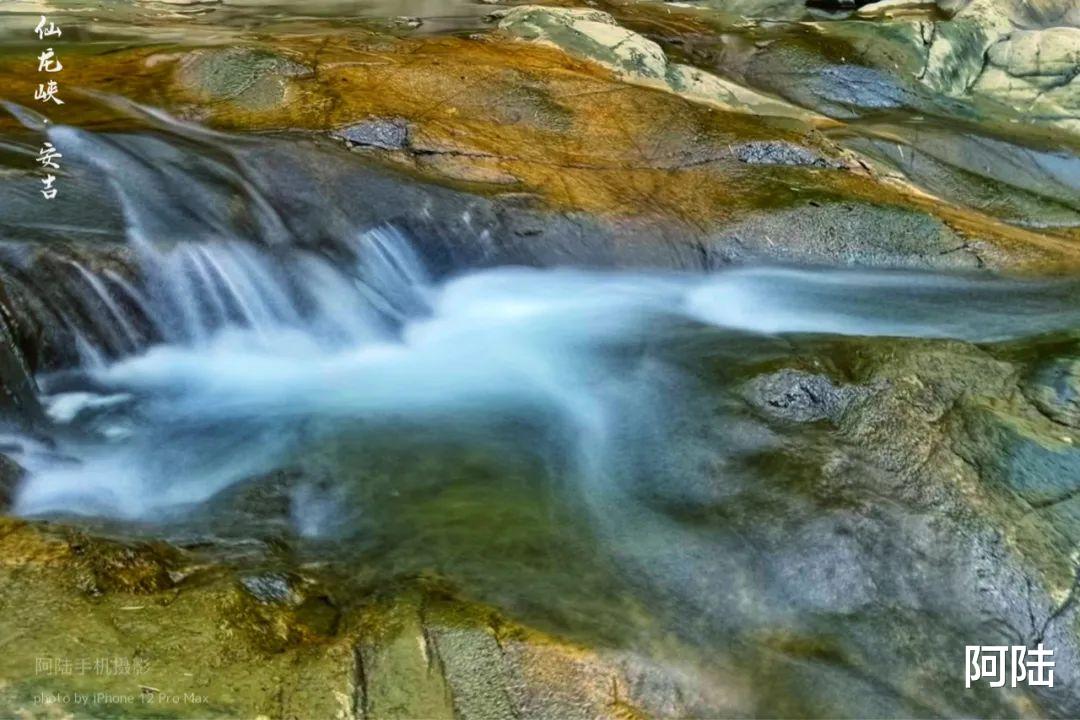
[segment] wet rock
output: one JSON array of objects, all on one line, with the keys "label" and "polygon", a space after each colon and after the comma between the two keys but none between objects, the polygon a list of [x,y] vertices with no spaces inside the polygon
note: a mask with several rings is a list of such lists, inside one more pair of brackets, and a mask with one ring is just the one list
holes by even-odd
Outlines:
[{"label": "wet rock", "polygon": [[936,9],[936,3],[932,0],[877,0],[877,2],[863,3],[856,14],[859,17],[891,17],[920,11],[929,12]]},{"label": "wet rock", "polygon": [[1066,153],[1042,151],[974,133],[922,128],[915,132],[906,132],[898,127],[890,139],[862,137],[846,139],[845,145],[890,166],[909,180],[939,197],[979,209],[1007,221],[1028,227],[1066,227],[1080,225],[1080,160]]},{"label": "wet rock", "polygon": [[[744,72],[748,82],[797,104],[834,118],[846,119],[893,109],[910,108],[922,111],[955,111],[951,108],[939,108],[940,102],[913,77],[918,70],[918,52],[912,48],[916,39],[864,37],[873,34],[875,30],[860,28],[867,23],[852,23],[861,29],[845,31],[831,24],[825,24],[813,45],[804,37],[786,36],[753,51],[745,62]],[[897,68],[911,67],[911,73],[900,72]]]},{"label": "wet rock", "polygon": [[38,387],[34,377],[40,361],[40,346],[38,341],[42,332],[40,319],[29,316],[19,290],[19,282],[9,274],[0,270],[0,408],[7,420],[25,428],[41,423],[45,418],[38,395]]},{"label": "wet rock", "polygon": [[720,682],[712,688],[672,669],[628,653],[590,650],[522,627],[490,609],[447,598],[408,591],[367,610],[357,654],[361,672],[357,703],[366,718],[410,717],[453,718],[472,720],[507,717],[591,720],[595,718],[680,717],[714,716],[733,712],[732,696],[724,697]]},{"label": "wet rock", "polygon": [[254,646],[265,652],[282,653],[292,648],[314,642],[323,642],[337,634],[340,628],[341,610],[316,581],[291,572],[278,570],[246,575],[239,577],[240,592],[234,592],[228,604],[226,622]]},{"label": "wet rock", "polygon": [[360,122],[334,131],[332,135],[346,141],[349,146],[357,146],[372,147],[388,150],[398,150],[406,148],[409,144],[409,127],[406,120],[399,118],[370,118]]},{"label": "wet rock", "polygon": [[[1034,124],[1080,133],[1080,86],[1077,81],[1075,4],[1066,0],[1026,3],[1013,0],[959,0],[933,3],[904,0],[866,4],[858,0],[823,0],[806,5],[832,13],[857,12],[860,22],[834,19],[814,25],[814,47],[800,34],[781,34],[755,51],[747,77],[756,88],[769,90],[796,103],[834,117],[849,117],[885,109],[905,107],[946,116],[998,120],[1002,114]],[[754,17],[784,16],[783,12],[768,12],[761,3],[739,11]],[[798,18],[788,10],[787,19]]]},{"label": "wet rock", "polygon": [[1077,74],[1080,67],[1080,27],[1057,27],[1043,30],[1018,31],[989,49],[988,58],[991,63],[1014,77],[1040,76],[1061,83],[1066,83]]},{"label": "wet rock", "polygon": [[662,48],[655,42],[618,24],[610,14],[598,10],[524,5],[495,12],[492,17],[498,19],[500,29],[521,39],[553,45],[572,55],[590,60],[610,69],[625,81],[665,90],[694,101],[728,109],[802,119],[812,117],[811,113],[692,66],[669,61]]},{"label": "wet rock", "polygon": [[[981,442],[994,451],[986,453],[988,458],[983,464],[988,480],[995,480],[1002,483],[1031,506],[1037,508],[1045,508],[1080,498],[1080,447],[1075,446],[1072,434],[1041,435],[1011,423],[1007,419],[985,414],[969,421],[969,431],[979,434]],[[1070,529],[1069,535],[1074,542],[1080,542],[1080,524]]]},{"label": "wet rock", "polygon": [[357,706],[363,709],[363,718],[419,717],[450,720],[455,717],[452,697],[437,650],[430,635],[425,630],[420,612],[421,599],[414,595],[406,595],[366,617],[362,640],[357,649],[357,662],[362,671],[362,683],[357,689],[358,695]]},{"label": "wet rock", "polygon": [[25,472],[23,468],[5,455],[0,454],[0,513],[5,513],[11,508],[17,487]]},{"label": "wet rock", "polygon": [[909,103],[909,92],[894,79],[885,73],[874,68],[847,64],[825,67],[818,75],[812,90],[827,100],[845,106],[877,110],[901,107]]},{"label": "wet rock", "polygon": [[838,421],[849,404],[857,398],[864,397],[872,392],[869,388],[847,385],[837,385],[827,376],[790,369],[785,369],[772,374],[760,376],[749,383],[743,396],[753,405],[778,418],[798,422],[807,422],[823,420]]},{"label": "wet rock", "polygon": [[1026,387],[1027,393],[1036,406],[1049,417],[1055,421],[1076,428],[1080,428],[1080,360],[1062,359],[1047,364],[1036,370]]},{"label": "wet rock", "polygon": [[771,259],[792,262],[852,266],[946,268],[977,268],[984,265],[976,244],[962,240],[942,222],[927,214],[895,208],[852,202],[815,202],[796,208],[780,208],[747,219],[715,232],[708,247],[709,262],[713,267],[756,259]]},{"label": "wet rock", "polygon": [[508,186],[517,184],[521,181],[514,175],[503,170],[499,159],[489,158],[463,157],[451,154],[428,154],[416,158],[417,166],[436,173],[448,179],[461,182]]},{"label": "wet rock", "polygon": [[248,575],[240,578],[240,582],[247,592],[260,603],[269,604],[297,605],[303,601],[303,595],[294,586],[294,582],[287,574],[271,572],[257,575]]},{"label": "wet rock", "polygon": [[[894,184],[878,192],[838,173],[809,173],[793,182],[791,167],[815,166],[758,165],[749,173],[743,164],[730,162],[731,147],[748,142],[789,142],[812,149],[819,147],[804,141],[810,128],[786,118],[750,122],[754,104],[724,99],[682,101],[711,81],[708,72],[674,62],[675,54],[650,54],[649,39],[582,10],[551,20],[558,7],[532,15],[519,9],[501,19],[514,26],[479,42],[443,37],[372,39],[370,48],[348,44],[335,35],[322,44],[291,39],[279,42],[274,57],[318,69],[317,75],[300,78],[270,72],[285,84],[285,101],[256,111],[177,87],[193,57],[161,56],[151,68],[143,57],[131,97],[163,103],[170,111],[223,129],[277,132],[308,130],[320,134],[357,124],[358,147],[394,147],[393,156],[369,159],[402,164],[409,174],[478,194],[495,194],[507,189],[533,194],[564,218],[559,227],[611,224],[613,230],[591,244],[609,256],[628,248],[655,256],[692,254],[700,241],[716,235],[720,223],[757,222],[746,218],[819,190],[836,199],[857,195],[867,201],[908,205],[911,198]],[[832,40],[823,49],[807,41],[804,55],[818,59],[801,67],[781,51],[757,73],[732,67],[729,77],[755,86],[761,78],[775,77],[797,89],[826,67],[839,67],[848,50]],[[183,218],[200,218],[206,228],[235,225],[228,203],[207,203],[195,197],[163,205],[147,221],[164,243],[176,236]],[[269,242],[298,237],[314,245],[336,232],[313,231],[297,218],[308,213],[286,194],[258,188],[288,209],[269,224],[251,216],[242,227],[286,226]],[[1010,229],[978,216],[964,230],[973,241],[939,248],[944,257],[926,264],[977,266],[969,250],[983,241],[993,244]],[[1019,261],[1033,266],[1066,249],[1063,243],[1033,243],[1039,246]],[[81,226],[77,211],[56,204],[66,234]],[[786,35],[750,44],[756,58],[789,41]],[[101,87],[102,65],[82,64],[86,87]],[[807,90],[807,94],[845,118],[856,111]],[[528,248],[533,254],[564,254],[570,243],[554,238],[558,249]],[[492,234],[486,248],[528,243]],[[1000,204],[1003,194],[989,187],[978,197]],[[1062,212],[1042,215],[1057,227],[1069,219]],[[500,37],[504,34],[537,40],[531,47]],[[123,237],[122,228],[102,228],[100,235]],[[363,62],[376,47],[385,63]],[[404,148],[396,120],[408,122]],[[655,248],[644,250],[647,232],[653,232]],[[29,197],[25,212],[11,217],[34,217]],[[887,149],[893,132],[889,127],[880,144]],[[1023,211],[1029,216],[1043,207],[1033,203]],[[95,174],[78,183],[79,189],[93,184]],[[248,215],[256,203],[243,203],[240,211]],[[84,204],[90,208],[104,204],[105,197]],[[740,113],[715,112],[714,108],[741,109]],[[1006,237],[1009,249],[1024,245]],[[895,254],[908,254],[906,241]],[[341,157],[319,161],[339,165]],[[930,123],[909,127],[929,131]],[[950,207],[934,211],[945,218]],[[22,182],[12,183],[17,198]],[[1042,158],[1020,158],[1028,165]],[[390,216],[403,214],[399,203]],[[738,247],[724,253],[738,257]],[[1045,166],[1058,167],[1055,157]]]},{"label": "wet rock", "polygon": [[[976,348],[959,343],[888,343],[860,361],[863,384],[884,383],[871,401],[853,403],[838,423],[841,436],[858,449],[859,463],[829,461],[825,472],[831,499],[841,494],[848,502],[872,503],[881,491],[904,508],[900,512],[861,511],[881,528],[859,527],[861,565],[871,563],[876,590],[888,604],[927,613],[944,612],[954,618],[955,626],[929,645],[958,653],[968,632],[988,634],[992,625],[1008,629],[998,634],[1005,645],[1012,636],[1031,647],[1048,632],[1055,634],[1058,672],[1071,672],[1080,658],[1080,636],[1056,619],[1069,611],[1076,581],[1075,549],[1080,523],[1075,486],[1077,455],[1065,432],[1031,410],[1016,391],[1017,373],[1012,365]],[[1064,691],[1031,693],[1048,714],[1074,716],[1080,700],[1073,688]],[[878,644],[868,636],[858,642],[868,649]],[[912,618],[910,627],[926,626]],[[966,702],[959,695],[949,703]],[[997,702],[1014,702],[1003,696]]]},{"label": "wet rock", "polygon": [[71,552],[76,558],[78,584],[81,590],[92,596],[98,596],[108,593],[152,594],[173,588],[180,577],[183,564],[182,554],[165,542],[151,542],[129,543],[104,540],[77,533],[70,542]]},{"label": "wet rock", "polygon": [[839,168],[844,167],[842,163],[828,159],[817,152],[808,148],[790,142],[778,141],[754,141],[733,146],[733,152],[736,158],[742,162],[754,165],[783,165]]},{"label": "wet rock", "polygon": [[213,100],[233,102],[247,109],[263,109],[278,106],[284,99],[290,79],[311,75],[311,69],[286,57],[268,51],[246,48],[230,48],[222,50],[198,51],[190,54],[180,65],[177,79],[192,93]]}]

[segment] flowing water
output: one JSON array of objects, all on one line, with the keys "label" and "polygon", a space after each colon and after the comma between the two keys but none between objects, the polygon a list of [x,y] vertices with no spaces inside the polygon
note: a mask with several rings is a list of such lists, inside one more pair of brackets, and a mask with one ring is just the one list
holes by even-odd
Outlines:
[{"label": "flowing water", "polygon": [[[71,256],[62,262],[63,293],[24,281],[23,291],[51,297],[44,320],[59,318],[75,354],[36,377],[49,425],[35,435],[8,437],[8,452],[29,471],[15,497],[15,512],[32,517],[93,517],[169,538],[289,536],[305,555],[368,581],[430,572],[545,627],[625,645],[672,633],[715,654],[750,628],[811,621],[821,609],[806,606],[806,578],[776,564],[824,510],[804,488],[817,477],[815,428],[771,427],[747,406],[740,389],[748,378],[788,357],[840,367],[875,338],[956,339],[988,345],[1080,329],[1078,284],[898,272],[750,267],[703,273],[508,266],[447,268],[430,238],[416,237],[390,223],[341,229],[347,208],[319,206],[299,233],[265,197],[277,180],[250,167],[245,143],[156,116],[156,127],[141,133],[101,135],[63,126],[47,132],[73,165],[97,173],[123,218],[122,264]],[[246,492],[280,485],[286,510],[264,514]],[[7,269],[14,274],[33,246],[8,242]],[[271,138],[255,145],[284,148]]]},{"label": "flowing water", "polygon": [[[0,374],[29,369],[33,421],[0,427],[0,451],[26,470],[13,494],[13,513],[122,539],[162,538],[245,572],[317,568],[338,601],[420,578],[492,606],[512,620],[597,648],[622,650],[707,679],[701,685],[754,696],[729,706],[767,716],[1014,715],[1018,706],[961,689],[959,649],[972,642],[1027,643],[1035,634],[990,624],[1037,623],[1035,613],[1068,606],[1031,600],[1049,556],[1073,554],[1080,521],[1068,507],[1080,469],[1073,430],[1032,410],[1034,380],[1061,388],[1080,354],[1080,282],[923,272],[754,265],[702,272],[658,240],[647,261],[609,240],[516,233],[497,218],[514,205],[426,184],[314,135],[225,134],[128,100],[72,89],[55,123],[15,103],[2,105],[21,124],[0,145]],[[955,103],[902,93],[815,35],[806,46],[833,53],[813,87],[805,74],[755,70],[751,60],[771,44],[803,46],[803,23],[737,21],[721,34],[634,4],[605,7],[662,43],[668,55],[827,114],[842,105],[844,121],[823,134],[892,168],[931,194],[1009,223],[1074,237],[1080,167],[1072,142],[1049,131],[960,113]],[[152,45],[162,51],[256,43],[275,36],[360,38],[491,31],[488,0],[17,1],[0,4],[0,52],[30,63],[36,44],[28,29],[42,12],[64,26],[71,75],[88,56]],[[63,191],[46,213],[26,170],[46,138],[63,153]],[[884,424],[847,422],[818,391],[887,405]],[[754,384],[793,370],[820,379],[763,400]],[[1025,575],[1015,574],[1001,538],[1014,530]],[[547,97],[517,69],[523,101]],[[784,402],[815,404],[811,420],[785,411]],[[92,109],[92,124],[63,113],[79,102]],[[1066,671],[1080,658],[1062,643],[1058,660]],[[992,435],[968,457],[954,447]],[[936,407],[957,386],[962,407]],[[870,97],[828,98],[847,87]],[[1008,414],[1026,402],[1022,422]]]},{"label": "flowing water", "polygon": [[[792,366],[857,386],[863,367],[915,347],[940,352],[1075,358],[1080,327],[1080,283],[912,272],[754,266],[703,273],[686,268],[552,267],[510,246],[478,202],[374,172],[341,150],[309,138],[228,135],[113,97],[97,97],[125,132],[55,124],[15,104],[5,106],[24,126],[0,147],[0,161],[25,169],[45,137],[64,154],[64,195],[44,217],[32,183],[0,175],[0,282],[40,352],[30,359],[43,419],[32,428],[7,427],[1,449],[27,471],[14,493],[14,513],[201,548],[281,548],[338,576],[337,594],[356,596],[404,578],[431,577],[520,621],[601,647],[625,648],[667,663],[752,678],[764,715],[821,714],[936,714],[942,704],[920,705],[921,664],[904,656],[911,637],[924,648],[986,640],[964,589],[938,596],[933,589],[973,566],[959,541],[905,505],[907,488],[890,487],[827,421],[800,423],[770,416],[746,389],[755,379]],[[13,53],[29,54],[28,18],[50,11],[82,54],[140,45],[225,45],[283,32],[300,36],[358,32],[372,22],[394,33],[473,32],[492,7],[466,0],[86,2],[14,2],[0,9],[0,41]],[[1019,225],[1069,227],[1075,220],[1076,161],[1053,142],[1035,150],[972,134],[968,126],[898,108],[831,131],[851,147],[885,159],[943,198],[969,200],[945,165],[991,178],[977,206]],[[870,499],[859,512],[834,473],[848,465]],[[721,37],[719,71],[738,65],[733,48],[762,45]],[[803,638],[779,652],[795,661],[776,669],[775,634]],[[843,704],[853,686],[882,704]],[[799,102],[802,82],[766,89]],[[879,681],[875,660],[909,674]]]}]

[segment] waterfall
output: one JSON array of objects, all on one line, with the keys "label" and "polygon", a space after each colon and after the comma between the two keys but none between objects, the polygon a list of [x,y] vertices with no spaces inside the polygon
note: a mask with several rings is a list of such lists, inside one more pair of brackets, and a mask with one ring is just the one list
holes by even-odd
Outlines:
[{"label": "waterfall", "polygon": [[[20,438],[12,455],[29,473],[17,492],[15,510],[23,514],[74,513],[148,519],[186,512],[236,484],[287,465],[345,432],[359,438],[404,427],[475,445],[498,443],[511,453],[531,453],[595,500],[614,486],[615,465],[663,439],[663,417],[680,403],[656,397],[657,386],[679,391],[679,371],[653,355],[683,329],[723,347],[749,335],[805,334],[950,338],[987,342],[1078,327],[1080,290],[1075,282],[1039,282],[912,273],[739,267],[709,275],[653,271],[588,271],[570,268],[462,268],[447,277],[429,272],[417,239],[388,224],[366,227],[344,223],[345,210],[328,203],[299,228],[265,201],[265,183],[221,137],[194,132],[107,136],[56,126],[47,132],[71,163],[87,162],[100,171],[123,211],[125,238],[109,245],[42,249],[8,244],[0,254],[3,283],[58,357],[37,376],[55,447]],[[308,517],[303,532],[318,532]]]}]

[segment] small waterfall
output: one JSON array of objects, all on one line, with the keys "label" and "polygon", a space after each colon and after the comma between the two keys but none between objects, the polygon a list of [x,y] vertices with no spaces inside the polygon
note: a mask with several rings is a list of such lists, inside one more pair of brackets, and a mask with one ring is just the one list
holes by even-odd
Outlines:
[{"label": "small waterfall", "polygon": [[224,329],[249,330],[266,337],[283,328],[301,329],[328,346],[389,336],[408,318],[423,314],[428,308],[424,295],[427,279],[421,261],[397,229],[383,227],[361,232],[326,254],[298,247],[263,248],[238,240],[213,243],[196,241],[163,246],[141,245],[123,261],[128,279],[109,263],[94,263],[80,257],[55,254],[3,266],[7,290],[21,300],[33,326],[42,327],[62,351],[59,367],[75,364],[100,366],[104,361],[139,353],[158,343],[196,345],[205,343]]},{"label": "small waterfall", "polygon": [[102,173],[124,212],[125,238],[111,244],[51,247],[0,245],[0,279],[10,298],[19,340],[40,345],[40,371],[41,401],[59,432],[56,451],[27,442],[16,458],[30,472],[15,501],[19,513],[72,512],[150,518],[201,503],[234,484],[281,467],[337,432],[395,432],[402,424],[476,445],[497,441],[514,452],[542,454],[544,463],[608,503],[616,459],[640,438],[654,437],[671,398],[656,398],[656,386],[679,388],[678,371],[642,354],[669,341],[672,330],[690,328],[715,343],[736,343],[747,334],[887,335],[991,341],[1080,326],[1080,290],[1074,282],[1027,282],[908,273],[740,267],[711,275],[496,267],[439,278],[428,273],[416,239],[389,225],[365,228],[342,223],[345,211],[328,203],[301,228],[267,204],[262,182],[223,139],[212,134],[101,136],[69,128],[50,128],[49,135],[74,165],[83,157]]},{"label": "small waterfall", "polygon": [[134,352],[144,345],[139,332],[135,329],[103,280],[89,271],[77,261],[71,260],[70,264],[78,273],[81,283],[75,283],[91,291],[91,299],[98,301],[107,312],[100,325],[107,328],[114,328],[119,336],[119,340],[128,352]]}]

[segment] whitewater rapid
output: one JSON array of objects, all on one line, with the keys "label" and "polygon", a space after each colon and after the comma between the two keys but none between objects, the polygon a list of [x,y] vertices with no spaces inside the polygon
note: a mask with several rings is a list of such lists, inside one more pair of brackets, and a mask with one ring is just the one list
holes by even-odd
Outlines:
[{"label": "whitewater rapid", "polygon": [[90,352],[78,370],[40,378],[44,403],[56,430],[55,448],[24,440],[15,458],[29,471],[16,496],[15,511],[25,515],[70,513],[150,520],[204,502],[231,485],[288,463],[305,446],[344,423],[364,422],[371,428],[407,421],[457,432],[471,426],[477,438],[493,431],[500,418],[537,418],[555,427],[563,460],[575,475],[594,478],[604,473],[612,450],[612,425],[647,421],[661,411],[648,396],[650,372],[626,375],[618,363],[636,346],[662,342],[674,328],[697,327],[716,333],[713,342],[736,343],[740,334],[944,337],[987,342],[1076,326],[1079,312],[1068,300],[1070,286],[910,273],[746,267],[709,275],[505,267],[470,271],[434,281],[407,237],[388,227],[357,234],[348,264],[309,251],[271,252],[243,243],[192,243],[142,248],[145,291],[99,280],[97,291],[127,296],[157,328],[164,341],[111,360]]},{"label": "whitewater rapid", "polygon": [[[435,239],[409,236],[396,226],[357,227],[346,208],[327,203],[320,191],[298,201],[292,213],[270,200],[274,178],[256,171],[244,149],[259,141],[221,134],[115,98],[102,100],[149,123],[147,133],[109,134],[50,124],[28,110],[7,106],[28,128],[47,134],[70,162],[84,162],[116,198],[132,272],[65,256],[61,300],[37,321],[59,329],[57,344],[71,343],[74,366],[36,378],[51,425],[34,436],[7,437],[8,454],[28,471],[17,490],[14,511],[25,515],[76,514],[146,520],[182,515],[232,486],[294,463],[325,440],[347,431],[352,439],[401,427],[539,454],[559,473],[586,487],[603,487],[629,445],[655,444],[655,455],[665,453],[660,419],[680,411],[680,371],[651,351],[685,330],[700,334],[706,346],[736,348],[748,336],[888,336],[989,342],[1080,327],[1080,290],[1075,282],[1024,281],[911,272],[747,267],[704,273],[528,267],[432,268],[426,255],[446,251]],[[17,243],[0,248],[4,264],[25,266],[27,254]],[[25,292],[50,295],[27,278]],[[482,250],[489,239],[478,229],[475,245]]]}]

